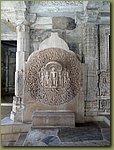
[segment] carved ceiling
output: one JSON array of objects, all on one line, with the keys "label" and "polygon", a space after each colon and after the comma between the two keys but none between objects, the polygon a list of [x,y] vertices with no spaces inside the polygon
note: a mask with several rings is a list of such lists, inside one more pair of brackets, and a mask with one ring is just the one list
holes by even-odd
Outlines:
[{"label": "carved ceiling", "polygon": [[86,1],[2,1],[1,4],[1,19],[6,21],[9,22],[9,21],[15,26],[20,23],[21,23],[26,20],[27,21],[33,23],[34,23],[36,18],[40,16],[46,17],[61,16],[70,17],[74,19],[75,19],[78,24],[87,22],[94,23],[105,23],[109,24],[110,22],[110,3],[105,1],[90,2]]}]

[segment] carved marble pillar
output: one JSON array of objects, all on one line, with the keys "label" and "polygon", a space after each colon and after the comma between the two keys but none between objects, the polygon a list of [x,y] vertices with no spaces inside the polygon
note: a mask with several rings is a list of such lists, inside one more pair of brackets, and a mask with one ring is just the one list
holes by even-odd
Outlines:
[{"label": "carved marble pillar", "polygon": [[95,100],[96,98],[96,91],[97,83],[96,85],[97,81],[97,75],[96,73],[98,69],[98,42],[97,29],[97,25],[87,24],[86,24],[83,30],[83,51],[85,58],[85,62],[87,65],[87,70],[88,74],[87,75],[88,79],[87,92],[87,100]]},{"label": "carved marble pillar", "polygon": [[110,114],[110,59],[109,55],[110,51],[109,43],[110,27],[109,25],[100,25],[100,60],[99,64],[100,63],[99,80],[99,91],[100,89],[99,96],[99,114]]},{"label": "carved marble pillar", "polygon": [[98,29],[97,25],[89,23],[85,24],[85,25],[83,29],[83,52],[85,60],[84,61],[87,67],[87,76],[86,93],[86,101],[85,103],[86,113],[87,117],[89,115],[97,115],[98,108],[97,103],[97,99],[96,95],[97,89],[97,78],[98,62],[98,35],[97,33]]},{"label": "carved marble pillar", "polygon": [[25,62],[27,59],[29,55],[30,44],[29,31],[30,29],[28,25],[22,24],[18,26],[17,27],[17,45],[16,60],[16,66],[15,81],[15,96],[20,97],[22,97],[23,93],[23,88],[24,72],[24,68]]},{"label": "carved marble pillar", "polygon": [[13,120],[19,121],[23,121],[23,110],[24,106],[23,102],[24,86],[24,76],[25,66],[25,62],[29,56],[30,42],[29,33],[30,29],[28,25],[24,24],[21,24],[17,26],[17,45],[16,60],[16,64],[15,81],[15,96],[13,100],[13,106],[10,118]]},{"label": "carved marble pillar", "polygon": [[30,37],[29,32],[30,34],[30,29],[29,25],[25,24],[20,24],[22,25],[18,25],[17,28],[17,52],[21,51],[19,52],[25,52],[25,59],[26,61],[29,55],[30,47]]}]

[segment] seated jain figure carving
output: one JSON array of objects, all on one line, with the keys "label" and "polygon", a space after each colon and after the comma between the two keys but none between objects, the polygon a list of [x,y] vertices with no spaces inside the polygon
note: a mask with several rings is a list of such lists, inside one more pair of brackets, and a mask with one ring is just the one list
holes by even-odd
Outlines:
[{"label": "seated jain figure carving", "polygon": [[22,115],[23,121],[32,121],[32,116],[34,112],[38,112],[39,110],[46,111],[69,111],[74,113],[76,118],[78,116],[81,120],[81,114],[83,117],[84,111],[84,102],[82,90],[82,73],[81,64],[76,55],[74,52],[70,51],[65,41],[58,37],[57,33],[52,33],[51,37],[42,42],[40,46],[38,51],[33,52],[29,57],[27,62],[25,64],[25,71],[24,92],[23,99],[24,109]]}]

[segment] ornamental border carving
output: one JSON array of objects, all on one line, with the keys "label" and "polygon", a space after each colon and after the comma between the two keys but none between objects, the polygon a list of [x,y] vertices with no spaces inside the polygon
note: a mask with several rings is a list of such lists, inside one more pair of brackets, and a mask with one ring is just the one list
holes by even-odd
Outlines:
[{"label": "ornamental border carving", "polygon": [[[71,53],[59,48],[51,48],[40,51],[37,51],[32,53],[29,58],[25,66],[25,92],[29,93],[29,94],[34,100],[34,101],[53,106],[57,106],[66,103],[70,102],[79,93],[82,83],[82,79],[81,64],[77,57],[75,53]],[[49,71],[52,67],[54,64],[56,69]],[[49,70],[47,78],[45,70]],[[49,76],[51,76],[51,77],[48,81]]]}]

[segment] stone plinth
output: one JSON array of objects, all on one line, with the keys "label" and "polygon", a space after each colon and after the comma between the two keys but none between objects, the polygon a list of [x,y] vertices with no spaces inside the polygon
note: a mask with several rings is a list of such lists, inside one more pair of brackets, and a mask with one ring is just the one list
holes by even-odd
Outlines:
[{"label": "stone plinth", "polygon": [[35,112],[33,115],[32,120],[32,126],[33,128],[44,127],[75,127],[75,114],[73,112],[65,111],[37,111],[39,112]]}]

